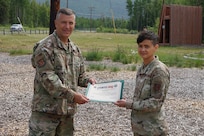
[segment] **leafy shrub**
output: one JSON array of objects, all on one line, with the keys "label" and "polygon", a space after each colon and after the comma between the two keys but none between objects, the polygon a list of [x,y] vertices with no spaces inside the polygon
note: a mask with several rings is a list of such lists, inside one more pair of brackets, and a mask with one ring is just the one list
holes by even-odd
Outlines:
[{"label": "leafy shrub", "polygon": [[100,49],[94,49],[89,52],[88,51],[86,55],[85,56],[86,60],[91,61],[101,61],[103,58],[103,53],[98,50]]},{"label": "leafy shrub", "polygon": [[106,66],[105,65],[97,64],[90,64],[87,69],[87,71],[97,70],[98,71],[102,71],[106,69]]},{"label": "leafy shrub", "polygon": [[132,51],[134,50],[130,50],[130,51],[125,49],[125,48],[118,46],[118,47],[113,54],[112,59],[114,62],[120,62],[124,64],[137,63],[138,61],[138,56],[135,54],[137,53]]}]

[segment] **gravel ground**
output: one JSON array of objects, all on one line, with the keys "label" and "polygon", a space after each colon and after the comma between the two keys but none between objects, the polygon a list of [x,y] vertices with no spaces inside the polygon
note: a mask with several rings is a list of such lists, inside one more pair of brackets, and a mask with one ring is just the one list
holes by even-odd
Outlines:
[{"label": "gravel ground", "polygon": [[[33,91],[33,87],[34,69],[31,67],[29,55],[12,57],[5,53],[0,53],[0,126],[0,136],[26,136],[28,133],[28,120],[32,109],[30,109]],[[169,126],[169,136],[204,136],[204,69],[188,68],[170,68],[171,76],[171,81],[166,100],[163,107],[165,112],[166,120]],[[123,108],[119,108],[110,103],[105,103],[92,102],[78,106],[78,112],[75,117],[75,136],[133,136],[130,124],[130,114],[131,110],[127,110]],[[136,72],[122,70],[118,72],[102,71],[87,72],[96,78],[98,82],[115,80],[116,79],[124,79],[125,81],[123,96],[128,99],[132,98],[134,86],[135,86],[135,78]],[[109,65],[117,65],[122,68],[125,66],[118,63],[113,63],[109,61],[106,61],[102,64]],[[84,88],[79,88],[79,91],[85,95]]]}]

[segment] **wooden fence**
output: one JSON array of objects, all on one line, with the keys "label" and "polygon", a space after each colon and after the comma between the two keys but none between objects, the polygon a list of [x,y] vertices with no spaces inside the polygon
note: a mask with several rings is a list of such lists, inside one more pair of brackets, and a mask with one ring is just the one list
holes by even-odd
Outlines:
[{"label": "wooden fence", "polygon": [[[47,29],[24,29],[24,31],[19,31],[11,32],[10,29],[0,29],[0,35],[5,35],[20,34],[47,34],[48,35],[49,34],[49,30]],[[88,28],[80,28],[76,29],[75,27],[75,31],[88,32],[96,32],[96,28],[92,28],[91,30]]]},{"label": "wooden fence", "polygon": [[11,32],[10,29],[0,29],[0,35],[5,35],[20,34],[49,34],[49,30],[47,29],[44,30],[40,29],[25,29],[22,31],[15,31]]}]

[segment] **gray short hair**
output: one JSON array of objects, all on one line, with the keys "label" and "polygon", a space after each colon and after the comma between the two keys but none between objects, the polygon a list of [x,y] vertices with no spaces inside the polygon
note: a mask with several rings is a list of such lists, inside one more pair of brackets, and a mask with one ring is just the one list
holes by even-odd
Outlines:
[{"label": "gray short hair", "polygon": [[68,8],[63,8],[59,9],[56,15],[56,19],[59,18],[60,14],[64,14],[69,16],[73,15],[76,16],[74,11]]}]

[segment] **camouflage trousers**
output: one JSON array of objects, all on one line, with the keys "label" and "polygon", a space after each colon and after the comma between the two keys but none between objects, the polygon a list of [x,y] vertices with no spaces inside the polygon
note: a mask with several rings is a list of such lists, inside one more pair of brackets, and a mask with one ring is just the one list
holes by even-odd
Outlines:
[{"label": "camouflage trousers", "polygon": [[32,114],[29,121],[29,136],[73,136],[74,129],[73,120],[73,116],[62,116],[50,114],[38,112],[32,112]]},{"label": "camouflage trousers", "polygon": [[165,120],[163,113],[164,112],[139,112],[135,110],[132,110],[131,115],[131,122],[132,130],[134,134],[134,136],[167,136],[168,134],[168,125]]},{"label": "camouflage trousers", "polygon": [[154,124],[149,123],[151,122],[145,121],[141,121],[136,123],[132,121],[131,122],[132,130],[134,134],[134,136],[167,136],[167,127],[163,124],[156,125]]}]

